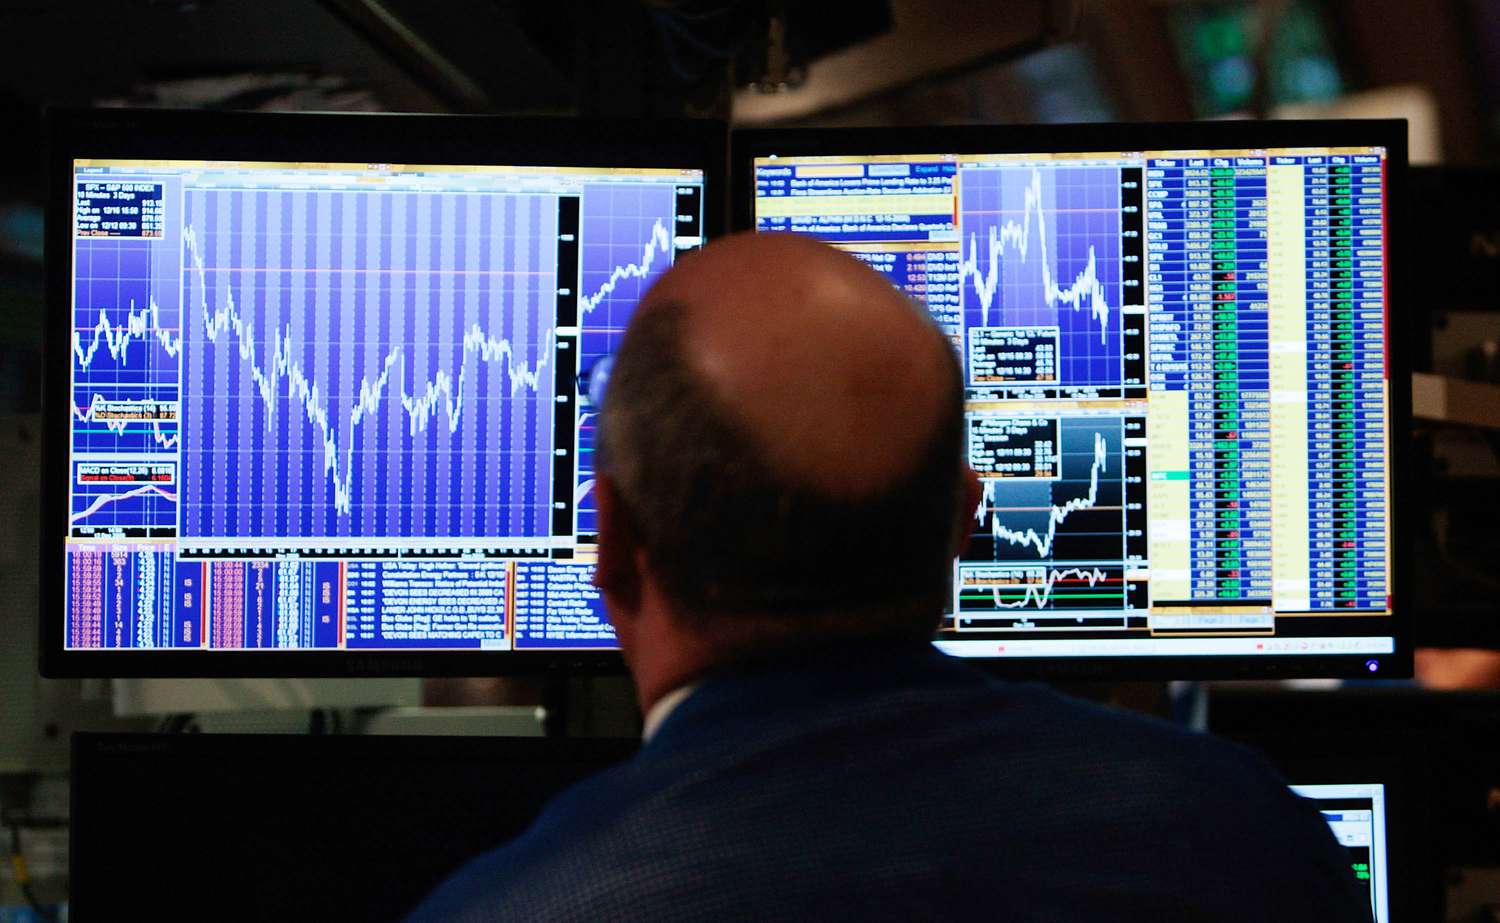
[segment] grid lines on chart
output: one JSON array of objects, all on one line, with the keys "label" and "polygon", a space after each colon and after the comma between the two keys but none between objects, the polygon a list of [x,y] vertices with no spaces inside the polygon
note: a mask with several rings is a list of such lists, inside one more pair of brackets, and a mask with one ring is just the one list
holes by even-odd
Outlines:
[{"label": "grid lines on chart", "polygon": [[1119,168],[1113,167],[1029,167],[967,168],[960,179],[961,292],[967,328],[1056,326],[1059,339],[1059,382],[1064,386],[1100,387],[1120,385],[1123,375]]},{"label": "grid lines on chart", "polygon": [[183,259],[185,313],[183,534],[194,536],[321,537],[325,536],[518,538],[549,535],[555,272],[556,199],[555,195],[201,190],[186,195]]},{"label": "grid lines on chart", "polygon": [[[599,183],[585,185],[581,213],[580,334],[579,371],[592,371],[601,360],[612,355],[639,300],[659,276],[670,266],[673,258],[673,231],[676,207],[675,188],[670,184],[619,184]],[[578,480],[575,492],[577,531],[583,535],[598,531],[592,495],[596,410],[581,398],[579,408]]]}]

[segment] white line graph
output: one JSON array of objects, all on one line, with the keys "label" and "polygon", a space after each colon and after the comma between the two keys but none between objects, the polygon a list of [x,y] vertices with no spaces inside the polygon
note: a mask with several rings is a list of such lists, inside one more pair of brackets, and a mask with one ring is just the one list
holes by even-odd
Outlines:
[{"label": "white line graph", "polygon": [[982,323],[986,326],[1001,283],[1001,265],[1007,248],[1012,248],[1024,264],[1030,257],[1032,243],[1033,215],[1043,279],[1043,296],[1047,307],[1055,308],[1060,304],[1077,311],[1086,307],[1092,320],[1098,322],[1100,342],[1107,343],[1111,316],[1105,286],[1099,276],[1097,255],[1093,245],[1089,244],[1087,262],[1070,284],[1063,285],[1055,278],[1054,263],[1048,248],[1048,231],[1044,209],[1040,170],[1032,169],[1030,185],[1025,189],[1025,205],[1021,221],[1009,220],[989,226],[986,234],[987,268],[981,272],[979,237],[970,231],[966,256],[960,267],[960,277],[966,283],[971,282],[980,302]]},{"label": "white line graph", "polygon": [[644,246],[642,256],[638,262],[617,266],[594,293],[583,296],[580,302],[583,314],[590,313],[615,291],[619,284],[626,279],[635,278],[640,279],[648,277],[659,255],[668,254],[672,245],[671,236],[664,222],[658,218],[652,228],[651,235]]},{"label": "white line graph", "polygon": [[[334,510],[345,515],[352,513],[354,431],[367,416],[373,416],[379,409],[399,364],[405,360],[402,346],[395,346],[386,356],[375,379],[361,378],[358,400],[349,413],[350,439],[340,458],[337,429],[318,384],[307,377],[296,357],[290,325],[278,333],[270,361],[264,369],[257,358],[257,343],[253,322],[241,316],[231,292],[227,292],[223,304],[214,309],[207,304],[205,270],[194,227],[186,227],[182,235],[197,281],[197,306],[208,342],[217,342],[221,334],[232,333],[240,356],[265,407],[267,429],[271,427],[278,395],[283,389],[300,408],[304,418],[317,429],[323,451],[323,471],[334,484]],[[423,433],[440,410],[446,413],[449,433],[457,430],[464,405],[464,388],[470,356],[477,356],[481,362],[502,362],[513,395],[524,389],[538,392],[551,351],[555,331],[549,328],[535,365],[518,363],[510,340],[488,336],[477,323],[464,332],[462,363],[456,377],[441,369],[410,394],[400,383],[399,400],[408,417],[411,434]]]},{"label": "white line graph", "polygon": [[95,422],[102,423],[108,431],[116,435],[123,435],[131,424],[150,422],[153,441],[164,448],[172,448],[178,444],[177,424],[176,420],[169,421],[169,428],[165,427],[162,420],[146,421],[102,415],[110,402],[102,394],[96,393],[87,408],[80,408],[75,404],[72,409],[75,420],[86,423]]},{"label": "white line graph", "polygon": [[101,344],[106,347],[111,357],[118,363],[123,364],[127,361],[126,354],[130,343],[135,340],[145,341],[152,336],[159,342],[169,357],[176,358],[181,350],[181,335],[173,336],[172,331],[159,326],[159,308],[153,296],[145,308],[138,311],[134,300],[130,300],[125,326],[116,327],[110,323],[106,309],[100,308],[98,320],[92,330],[92,337],[87,347],[83,345],[82,332],[76,329],[73,334],[73,350],[81,370],[88,370]]},{"label": "white line graph", "polygon": [[997,498],[996,489],[1002,482],[998,479],[985,480],[983,491],[983,499],[975,514],[976,521],[983,523],[986,516],[991,518],[991,533],[996,540],[1035,549],[1039,557],[1046,558],[1051,554],[1058,528],[1075,511],[1093,508],[1097,503],[1100,474],[1107,468],[1108,448],[1104,435],[1096,431],[1094,435],[1094,449],[1090,472],[1089,488],[1085,496],[1071,499],[1060,506],[1051,506],[1045,533],[1030,529],[1015,531],[1001,524],[995,510]]},{"label": "white line graph", "polygon": [[148,484],[123,492],[97,495],[88,506],[70,515],[70,523],[76,523],[85,519],[109,505],[121,501],[140,496],[156,495],[173,502],[177,501],[177,493],[153,484]]},{"label": "white line graph", "polygon": [[1004,592],[1009,587],[997,585],[991,588],[996,608],[1016,609],[1032,607],[1045,608],[1050,600],[1056,584],[1063,581],[1080,580],[1087,582],[1090,588],[1096,587],[1099,583],[1110,579],[1106,572],[1098,568],[1078,568],[1050,569],[1046,574],[1044,581],[1025,584],[1025,591],[1021,598],[1007,601],[1003,598]]}]

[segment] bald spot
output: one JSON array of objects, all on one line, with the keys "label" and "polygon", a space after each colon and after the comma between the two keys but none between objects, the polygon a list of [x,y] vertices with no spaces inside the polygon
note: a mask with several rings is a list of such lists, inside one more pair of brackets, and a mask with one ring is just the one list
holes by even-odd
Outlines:
[{"label": "bald spot", "polygon": [[856,497],[876,492],[915,470],[934,433],[951,384],[946,339],[881,275],[851,256],[805,236],[790,234],[742,234],[718,240],[672,267],[649,292],[640,310],[671,301],[683,309],[683,350],[687,361],[781,476],[833,496]]}]

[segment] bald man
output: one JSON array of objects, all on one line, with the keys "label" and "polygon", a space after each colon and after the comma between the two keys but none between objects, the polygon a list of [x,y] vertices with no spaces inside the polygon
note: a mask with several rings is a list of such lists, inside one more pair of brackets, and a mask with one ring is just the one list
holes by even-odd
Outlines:
[{"label": "bald man", "polygon": [[600,530],[596,578],[635,682],[647,739],[635,759],[560,796],[525,836],[463,869],[420,909],[418,920],[680,920],[891,919],[1330,921],[1369,919],[1346,862],[1323,820],[1248,752],[1165,725],[1071,701],[1040,688],[1000,683],[935,651],[931,644],[980,489],[965,460],[961,377],[951,346],[929,318],[858,260],[801,236],[727,237],[673,268],[649,292],[628,327],[604,399],[597,494]]}]

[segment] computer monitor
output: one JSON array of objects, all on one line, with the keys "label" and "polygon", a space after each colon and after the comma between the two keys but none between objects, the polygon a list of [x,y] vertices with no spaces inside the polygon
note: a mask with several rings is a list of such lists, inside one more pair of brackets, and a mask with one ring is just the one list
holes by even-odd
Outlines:
[{"label": "computer monitor", "polygon": [[1395,486],[1404,472],[1410,395],[1400,297],[1404,122],[1371,121],[738,132],[732,156],[735,222],[742,228],[808,234],[847,250],[922,303],[952,341],[966,386],[969,461],[984,485],[968,546],[954,566],[952,595],[936,644],[952,655],[985,659],[1011,673],[1058,676],[1410,675]]},{"label": "computer monitor", "polygon": [[42,564],[42,668],[47,675],[463,675],[618,663],[612,632],[593,588],[592,417],[586,374],[612,348],[640,294],[668,265],[721,228],[725,127],[716,122],[623,123],[458,117],[98,111],[57,113],[51,120],[47,417]]},{"label": "computer monitor", "polygon": [[1390,919],[1390,879],[1387,846],[1386,785],[1379,783],[1335,783],[1295,784],[1289,786],[1294,793],[1312,802],[1324,817],[1334,836],[1348,853],[1350,872],[1362,888],[1368,891],[1374,923],[1387,923]]},{"label": "computer monitor", "polygon": [[136,912],[149,918],[275,921],[311,920],[392,921],[403,919],[423,897],[468,860],[523,833],[550,799],[572,785],[629,757],[640,743],[634,740],[466,737],[309,736],[254,734],[79,734],[74,737],[69,851],[70,911],[81,920]]}]

